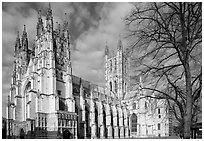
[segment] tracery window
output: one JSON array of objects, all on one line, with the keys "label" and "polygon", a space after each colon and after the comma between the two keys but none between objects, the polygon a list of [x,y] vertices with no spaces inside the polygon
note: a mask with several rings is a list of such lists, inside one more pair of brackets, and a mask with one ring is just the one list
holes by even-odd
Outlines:
[{"label": "tracery window", "polygon": [[109,83],[110,87],[110,91],[112,91],[112,82]]},{"label": "tracery window", "polygon": [[162,129],[161,128],[161,124],[159,122],[158,124],[158,130]]},{"label": "tracery window", "polygon": [[118,85],[117,87],[117,82],[115,80],[115,93],[117,93]]},{"label": "tracery window", "polygon": [[117,69],[117,61],[115,57],[115,72]]},{"label": "tracery window", "polygon": [[29,92],[31,88],[31,82],[29,82],[26,86],[25,90],[24,94],[25,92],[26,102],[26,119],[29,118],[30,118],[30,104],[31,98],[29,94]]},{"label": "tracery window", "polygon": [[131,117],[132,127],[132,132],[137,132],[137,117],[135,113],[133,113]]},{"label": "tracery window", "polygon": [[133,103],[133,109],[136,109],[136,103]]},{"label": "tracery window", "polygon": [[110,60],[110,72],[112,72],[112,60]]},{"label": "tracery window", "polygon": [[160,114],[160,108],[158,108],[158,114]]}]

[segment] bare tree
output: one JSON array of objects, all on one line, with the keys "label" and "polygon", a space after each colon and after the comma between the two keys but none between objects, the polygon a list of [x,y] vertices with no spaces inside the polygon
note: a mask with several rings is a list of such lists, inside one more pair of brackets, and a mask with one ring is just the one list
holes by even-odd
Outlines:
[{"label": "bare tree", "polygon": [[[177,119],[184,130],[182,132],[184,138],[190,138],[191,128],[193,120],[193,114],[196,110],[195,101],[200,97],[202,86],[202,70],[201,72],[202,65],[201,61],[202,51],[202,3],[178,2],[172,3],[134,3],[135,8],[126,19],[130,35],[127,37],[132,41],[131,46],[127,48],[127,52],[131,53],[134,64],[138,75],[145,75],[146,85],[142,88],[158,94],[152,98],[167,99],[170,108],[174,114],[175,118]],[[150,94],[149,97],[153,97]]]}]

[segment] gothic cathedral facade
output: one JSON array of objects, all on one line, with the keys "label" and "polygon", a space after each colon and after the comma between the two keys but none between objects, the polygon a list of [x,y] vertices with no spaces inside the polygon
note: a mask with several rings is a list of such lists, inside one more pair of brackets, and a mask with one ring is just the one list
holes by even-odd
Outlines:
[{"label": "gothic cathedral facade", "polygon": [[142,82],[140,78],[140,87],[135,91],[129,91],[128,86],[129,82],[128,77],[128,59],[124,58],[122,41],[118,40],[117,50],[116,54],[112,55],[107,44],[105,48],[105,88],[96,85],[79,77],[72,75],[72,67],[70,55],[70,49],[68,21],[64,19],[62,27],[58,26],[54,30],[52,10],[49,4],[47,11],[45,20],[43,22],[40,12],[38,13],[37,32],[35,43],[32,48],[28,46],[28,39],[25,24],[21,39],[18,32],[15,45],[15,58],[13,66],[12,83],[11,81],[10,93],[8,97],[7,114],[7,137],[10,138],[123,138],[142,137],[171,136],[171,118],[165,100],[148,99],[144,97],[145,93],[142,89]]}]

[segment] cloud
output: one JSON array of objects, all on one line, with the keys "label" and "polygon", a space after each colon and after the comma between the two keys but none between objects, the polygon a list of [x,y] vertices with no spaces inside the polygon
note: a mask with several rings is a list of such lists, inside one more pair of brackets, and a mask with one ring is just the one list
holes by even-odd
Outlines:
[{"label": "cloud", "polygon": [[[81,77],[87,80],[100,85],[104,86],[105,82],[104,69],[104,53],[106,41],[108,42],[108,46],[112,49],[116,48],[119,35],[125,33],[125,26],[123,22],[123,17],[129,12],[132,7],[132,5],[128,3],[60,3],[51,3],[52,11],[53,9],[54,24],[57,22],[62,25],[63,19],[68,19],[71,37],[72,49],[72,61],[73,71],[74,75]],[[41,8],[43,18],[45,17],[47,6],[48,8],[48,3],[3,3],[2,6],[2,62],[2,98],[3,104],[2,115],[5,116],[6,97],[9,93],[9,89],[11,81],[12,68],[14,57],[14,47],[16,35],[18,30],[20,31],[20,35],[22,34],[23,26],[26,23],[26,29],[28,33],[29,42],[32,42],[35,38],[36,34],[37,12]],[[67,18],[64,13],[67,13]],[[124,45],[126,44],[124,40]]]},{"label": "cloud", "polygon": [[116,49],[118,40],[119,39],[119,35],[126,31],[125,30],[125,26],[123,21],[124,16],[126,16],[132,7],[132,5],[128,3],[105,3],[98,13],[99,13],[100,17],[99,24],[96,26],[90,27],[88,31],[83,32],[75,41],[76,49],[77,50],[72,52],[73,54],[73,73],[91,81],[99,84],[104,86],[105,85],[104,66],[104,58],[105,42],[107,41],[110,48],[111,50]]}]

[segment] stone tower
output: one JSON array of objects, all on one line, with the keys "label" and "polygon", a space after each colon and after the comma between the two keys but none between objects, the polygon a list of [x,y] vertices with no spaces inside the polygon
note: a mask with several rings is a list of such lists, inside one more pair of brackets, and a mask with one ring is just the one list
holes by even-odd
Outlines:
[{"label": "stone tower", "polygon": [[106,90],[108,93],[109,91],[112,96],[116,97],[121,100],[123,99],[125,94],[127,91],[127,86],[128,82],[127,75],[127,70],[128,62],[126,58],[124,57],[122,41],[120,40],[119,39],[117,46],[117,51],[115,55],[111,54],[111,53],[107,44],[106,43],[105,54],[105,76],[106,86]]},{"label": "stone tower", "polygon": [[[70,120],[75,121],[75,104],[72,92],[72,69],[70,57],[70,46],[69,35],[68,22],[65,18],[62,27],[58,24],[56,29],[54,29],[52,11],[50,4],[48,5],[44,22],[42,19],[40,10],[38,13],[37,32],[35,43],[31,50],[29,49],[26,28],[25,24],[21,40],[18,33],[16,38],[15,49],[15,58],[13,68],[12,82],[10,94],[8,99],[7,118],[14,122],[22,123],[13,127],[13,131],[17,131],[19,127],[25,132],[37,130],[37,138],[42,136],[50,138],[55,138],[64,132],[69,127],[74,135],[76,131],[75,124],[69,125],[72,121],[61,129],[61,121],[71,116]],[[12,134],[18,135],[20,133],[17,132]],[[28,127],[24,124],[30,125]]]}]

